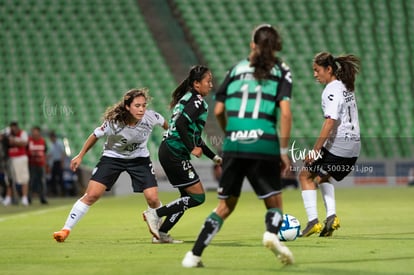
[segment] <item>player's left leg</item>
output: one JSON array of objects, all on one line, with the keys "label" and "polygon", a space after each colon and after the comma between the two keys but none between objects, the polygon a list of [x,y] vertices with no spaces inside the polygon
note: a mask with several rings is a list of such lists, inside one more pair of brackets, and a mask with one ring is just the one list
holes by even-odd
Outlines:
[{"label": "player's left leg", "polygon": [[315,233],[320,233],[322,229],[322,225],[323,224],[319,223],[317,209],[317,195],[316,186],[313,180],[315,175],[306,169],[302,169],[299,175],[299,180],[301,185],[302,193],[302,197],[306,213],[308,218],[308,222],[306,228],[301,232],[301,236],[307,237]]},{"label": "player's left leg", "polygon": [[289,248],[278,240],[278,233],[282,223],[283,208],[282,193],[281,191],[282,187],[282,183],[280,177],[280,171],[278,167],[279,162],[263,160],[261,161],[257,161],[254,168],[257,172],[256,176],[249,173],[248,178],[255,192],[259,198],[263,199],[267,210],[265,216],[265,223],[266,231],[264,232],[262,241],[264,246],[272,251],[283,264],[293,264],[294,260],[293,255]]},{"label": "player's left leg", "polygon": [[[186,210],[201,205],[205,200],[205,194],[204,189],[202,184],[199,180],[198,182],[192,185],[186,187],[180,188],[181,192],[181,197],[157,209],[153,210],[149,209],[143,212],[143,216],[149,227],[151,232],[158,241],[162,235],[166,236],[168,231],[177,223]],[[158,223],[159,219],[164,216],[166,217],[163,223],[160,228]],[[162,232],[160,235],[160,231]]]},{"label": "player's left leg", "polygon": [[53,234],[54,239],[58,242],[64,242],[69,235],[72,229],[81,219],[88,211],[91,205],[97,201],[104,193],[107,187],[99,182],[92,180],[90,180],[88,184],[87,190],[85,192],[84,196],[79,199],[73,206],[66,220],[65,224],[62,229],[63,230],[58,231]]},{"label": "player's left leg", "polygon": [[324,222],[324,227],[321,232],[319,236],[324,237],[332,236],[333,231],[338,229],[340,226],[339,218],[337,217],[336,212],[335,189],[333,184],[329,182],[329,176],[320,178],[318,175],[315,179],[315,183],[319,184],[319,188],[321,192],[325,207],[326,211],[326,219]]},{"label": "player's left leg", "polygon": [[182,262],[182,266],[190,268],[193,267],[202,267],[203,265],[201,262],[201,256],[204,250],[209,244],[220,229],[225,219],[232,213],[235,208],[237,204],[238,198],[232,196],[226,199],[220,199],[218,205],[213,212],[209,215],[205,221],[201,231],[191,251],[187,252]]},{"label": "player's left leg", "polygon": [[[172,207],[169,207],[170,204],[166,206],[166,207],[170,213],[166,215],[165,219],[161,224],[159,228],[159,234],[160,238],[159,240],[153,239],[153,243],[183,243],[183,240],[176,240],[171,237],[168,233],[178,222],[184,214],[186,212],[182,210],[178,211],[180,212],[173,213]],[[180,194],[181,194],[180,199],[174,201],[179,204],[184,197],[184,201],[190,198],[196,200],[200,203],[206,199],[204,194],[188,194],[184,188],[179,188]],[[189,200],[187,204],[192,204]],[[202,191],[201,189],[195,191]],[[161,215],[163,212],[161,209]],[[198,205],[194,205],[193,207]]]}]

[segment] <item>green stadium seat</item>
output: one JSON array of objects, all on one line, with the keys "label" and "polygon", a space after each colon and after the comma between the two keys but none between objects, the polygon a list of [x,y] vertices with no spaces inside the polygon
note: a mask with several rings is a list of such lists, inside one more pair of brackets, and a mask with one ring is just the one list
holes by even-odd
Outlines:
[{"label": "green stadium seat", "polygon": [[[246,0],[239,3],[223,1],[194,2],[196,0],[174,0],[186,25],[204,57],[215,73],[215,78],[221,80],[221,75],[233,62],[229,61],[233,55],[239,60],[241,45],[245,44],[244,33],[252,27],[247,24],[253,21],[270,22],[278,27],[283,35],[284,49],[280,54],[287,62],[292,70],[294,82],[294,95],[292,106],[294,114],[306,112],[314,113],[315,107],[320,104],[318,94],[322,88],[315,85],[312,75],[311,60],[315,53],[322,51],[329,51],[336,55],[346,53],[358,54],[362,62],[362,69],[357,81],[356,89],[360,112],[361,128],[363,136],[377,137],[395,135],[399,133],[412,134],[412,130],[402,130],[409,128],[392,121],[412,121],[414,109],[407,99],[412,97],[412,45],[414,45],[414,28],[407,28],[414,17],[414,1],[397,0],[390,6],[387,1],[365,0],[367,1],[351,0],[338,1],[334,0],[310,0],[306,1],[294,0],[281,0],[276,2],[269,0]],[[389,155],[397,156],[401,154],[400,145],[386,152],[381,145],[366,142],[362,151],[370,157]],[[314,128],[320,128],[320,121],[299,115],[301,123],[300,129],[293,128],[294,133],[309,136],[315,135]],[[208,19],[210,15],[203,15],[203,20],[194,19],[192,13],[196,11],[219,13],[224,8],[229,15],[215,17],[214,25]],[[397,110],[403,110],[407,117],[403,117]],[[309,97],[308,90],[316,91]],[[238,25],[233,18],[237,15]],[[225,40],[219,35],[225,34]],[[384,115],[388,112],[393,115]]]},{"label": "green stadium seat", "polygon": [[[100,123],[102,114],[107,106],[120,99],[126,89],[153,82],[159,81],[163,87],[173,87],[175,83],[161,56],[135,1],[118,1],[102,0],[99,4],[77,0],[66,2],[44,0],[42,1],[8,1],[0,11],[0,19],[2,30],[8,30],[0,35],[0,53],[2,60],[0,67],[1,76],[13,75],[18,76],[23,71],[27,78],[13,77],[4,77],[5,83],[0,85],[14,97],[7,98],[7,107],[0,117],[0,122],[5,123],[12,119],[19,119],[23,127],[27,128],[35,124],[54,129],[67,136],[74,147],[73,151],[78,151],[96,123]],[[53,116],[46,116],[42,107],[45,103],[58,108],[71,108],[75,112],[71,115],[57,114]],[[94,149],[93,153],[85,159],[85,164],[92,164],[95,160],[94,155],[99,155],[101,148]],[[19,113],[18,107],[23,106],[27,112]],[[25,98],[30,98],[25,102],[20,102]],[[157,111],[166,112],[165,108]],[[30,9],[30,13],[23,12]]]}]

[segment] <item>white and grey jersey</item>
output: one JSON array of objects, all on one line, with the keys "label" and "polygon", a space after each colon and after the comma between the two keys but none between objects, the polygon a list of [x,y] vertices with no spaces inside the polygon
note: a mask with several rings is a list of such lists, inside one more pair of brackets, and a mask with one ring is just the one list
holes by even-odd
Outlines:
[{"label": "white and grey jersey", "polygon": [[139,157],[149,157],[150,153],[147,147],[147,143],[153,128],[156,125],[163,125],[165,120],[161,114],[151,110],[146,110],[146,111],[142,119],[134,126],[122,125],[112,122],[106,121],[99,127],[94,130],[94,135],[98,138],[105,136],[107,137],[104,146],[103,156],[126,159],[131,159]]},{"label": "white and grey jersey", "polygon": [[360,132],[357,103],[354,92],[348,91],[343,83],[337,79],[327,84],[322,94],[322,108],[325,118],[330,118],[336,120],[335,128],[334,128],[324,146],[328,151],[337,156],[350,158],[351,157],[359,157],[361,147],[360,140]]}]

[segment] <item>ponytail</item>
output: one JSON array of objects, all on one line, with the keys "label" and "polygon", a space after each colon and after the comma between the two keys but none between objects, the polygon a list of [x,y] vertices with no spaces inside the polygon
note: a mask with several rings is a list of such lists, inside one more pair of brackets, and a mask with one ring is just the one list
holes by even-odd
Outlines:
[{"label": "ponytail", "polygon": [[259,81],[266,78],[270,75],[270,72],[278,60],[275,55],[275,51],[280,51],[282,48],[282,43],[281,38],[278,32],[272,26],[267,24],[264,24],[257,27],[253,32],[252,37],[252,41],[255,45],[255,47],[252,51],[250,55],[250,66],[255,68],[253,75]]},{"label": "ponytail", "polygon": [[315,55],[313,62],[316,64],[325,68],[331,66],[333,73],[337,79],[343,82],[348,91],[355,91],[355,82],[356,74],[358,74],[360,70],[360,59],[354,55],[351,54],[335,57],[331,54],[327,52],[322,52]]},{"label": "ponytail", "polygon": [[208,67],[201,65],[194,65],[190,70],[187,77],[182,81],[178,87],[174,90],[172,94],[172,98],[170,104],[170,108],[172,109],[187,92],[193,89],[194,82],[196,81],[200,82],[202,80],[206,73],[210,71]]},{"label": "ponytail", "polygon": [[360,69],[360,62],[359,58],[351,54],[350,55],[340,56],[334,58],[334,62],[336,66],[335,76],[345,84],[346,88],[350,91],[354,91],[355,89],[355,82],[356,74],[359,73]]},{"label": "ponytail", "polygon": [[188,91],[189,87],[189,79],[187,76],[187,78],[183,80],[180,84],[174,91],[172,95],[172,99],[169,106],[171,110],[176,105],[181,97]]}]

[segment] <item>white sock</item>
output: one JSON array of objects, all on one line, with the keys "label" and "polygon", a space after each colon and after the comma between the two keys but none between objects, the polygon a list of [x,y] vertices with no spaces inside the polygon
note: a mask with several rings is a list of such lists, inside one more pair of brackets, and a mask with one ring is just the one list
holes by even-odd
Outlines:
[{"label": "white sock", "polygon": [[90,207],[86,204],[79,200],[73,205],[73,207],[68,216],[65,224],[63,228],[63,229],[67,229],[72,230],[72,229],[88,211]]},{"label": "white sock", "polygon": [[321,191],[325,206],[326,210],[326,217],[336,214],[336,210],[335,193],[334,185],[330,183],[326,182],[319,184],[320,189]]},{"label": "white sock", "polygon": [[308,221],[311,221],[318,218],[317,207],[317,194],[316,190],[303,190],[302,192],[302,196],[304,204],[305,209],[308,217]]},{"label": "white sock", "polygon": [[153,208],[151,208],[148,204],[148,209],[154,209],[155,210],[162,207],[163,205],[161,201],[160,200],[160,204],[159,207]]}]

